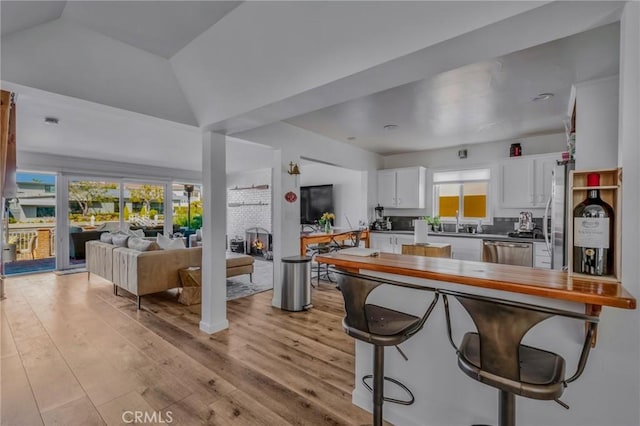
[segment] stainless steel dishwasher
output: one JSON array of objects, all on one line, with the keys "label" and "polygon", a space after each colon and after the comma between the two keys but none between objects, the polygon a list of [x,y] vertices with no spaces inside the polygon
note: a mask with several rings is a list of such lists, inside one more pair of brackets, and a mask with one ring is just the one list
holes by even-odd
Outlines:
[{"label": "stainless steel dishwasher", "polygon": [[533,267],[533,244],[531,243],[512,242],[502,241],[483,241],[483,261],[493,263]]}]

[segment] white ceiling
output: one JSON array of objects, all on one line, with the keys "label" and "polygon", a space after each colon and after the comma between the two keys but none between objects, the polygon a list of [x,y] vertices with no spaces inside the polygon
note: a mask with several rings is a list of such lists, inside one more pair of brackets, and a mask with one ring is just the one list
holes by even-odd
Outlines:
[{"label": "white ceiling", "polygon": [[1,1],[2,21],[2,36],[6,36],[14,32],[30,28],[60,18],[79,24],[87,29],[115,39],[135,47],[168,59],[207,29],[216,23],[242,2],[238,1],[56,1]]},{"label": "white ceiling", "polygon": [[[17,100],[17,133],[19,137],[18,163],[22,152],[48,153],[66,156],[196,171],[201,171],[202,133],[198,128],[84,101],[26,88],[8,86],[19,94]],[[269,164],[272,149],[231,138],[227,148],[227,173],[266,168]],[[59,125],[44,124],[44,117],[52,116],[59,119]]]},{"label": "white ceiling", "polygon": [[70,1],[65,7],[61,18],[77,22],[94,31],[165,58],[169,58],[185,46],[204,31],[213,25],[242,2],[236,1],[181,1],[177,2],[161,1]]},{"label": "white ceiling", "polygon": [[[510,54],[496,59],[473,64],[440,74],[434,77],[401,86],[325,108],[286,120],[289,123],[334,139],[347,142],[383,155],[508,139],[564,131],[563,121],[566,117],[572,83],[618,74],[619,52],[619,25],[614,23],[579,34]],[[535,96],[546,92],[555,93],[554,97],[545,101],[531,102]],[[398,125],[396,129],[390,131],[383,128],[388,124]]]},{"label": "white ceiling", "polygon": [[[593,60],[585,41],[566,47],[550,56],[560,64],[536,65],[541,59],[530,53],[512,61],[485,60],[617,20],[620,3],[602,2],[247,2],[213,6],[208,2],[2,2],[2,67],[3,89],[13,84],[19,97],[20,150],[200,170],[200,129],[224,131],[215,125],[235,118],[245,122],[242,128],[260,130],[263,124],[274,123],[316,136],[279,120],[339,103],[341,104],[291,119],[292,123],[338,140],[352,136],[367,149],[386,153],[425,148],[422,132],[435,141],[459,144],[475,133],[497,139],[502,128],[524,134],[527,121],[537,129],[550,127],[549,116],[566,107],[566,83],[595,77],[617,63],[617,46]],[[550,90],[544,80],[557,84],[556,110],[523,121],[512,105],[530,95],[519,92],[523,87],[537,93]],[[269,150],[254,148],[251,155],[229,149],[229,157],[248,164],[255,159],[264,166]],[[367,135],[373,125],[380,127],[393,119],[402,126],[393,134],[394,149],[389,151],[389,135]],[[59,116],[61,124],[57,130],[42,127],[43,115]],[[377,93],[376,92],[430,76],[428,80]],[[502,122],[499,112],[516,124]],[[545,75],[542,80],[533,72],[537,70]],[[401,137],[413,125],[414,132]],[[417,148],[399,146],[405,142]],[[529,105],[520,114],[535,108]],[[566,61],[572,71],[565,72]]]},{"label": "white ceiling", "polygon": [[1,27],[1,34],[3,37],[15,32],[33,27],[60,17],[66,5],[67,1],[0,1]]}]

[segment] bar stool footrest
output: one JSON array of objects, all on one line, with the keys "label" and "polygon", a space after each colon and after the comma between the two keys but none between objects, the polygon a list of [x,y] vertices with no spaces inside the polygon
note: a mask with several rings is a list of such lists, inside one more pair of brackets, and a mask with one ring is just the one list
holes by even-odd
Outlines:
[{"label": "bar stool footrest", "polygon": [[[413,394],[408,387],[399,381],[395,379],[385,376],[384,380],[396,385],[406,392],[410,399],[406,400],[401,400],[393,398],[387,397],[383,397],[384,401],[398,404],[403,405],[411,405],[415,402],[415,398]],[[373,393],[373,388],[366,381],[370,379],[373,379],[373,375],[365,375],[362,379],[363,384],[369,391]]]}]

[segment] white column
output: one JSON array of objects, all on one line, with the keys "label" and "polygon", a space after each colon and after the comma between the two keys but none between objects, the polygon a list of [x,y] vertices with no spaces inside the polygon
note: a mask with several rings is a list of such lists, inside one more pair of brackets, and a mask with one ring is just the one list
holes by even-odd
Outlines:
[{"label": "white column", "polygon": [[[286,148],[274,151],[273,160],[272,185],[272,202],[273,208],[272,215],[273,249],[274,256],[273,263],[273,294],[272,305],[281,309],[282,299],[282,289],[281,258],[289,256],[295,256],[300,254],[300,199],[299,176],[289,175],[287,171],[291,160],[299,165],[300,159],[299,153],[294,153],[289,149]],[[299,197],[295,202],[291,203],[285,200],[284,195],[291,190]]]},{"label": "white column", "polygon": [[61,270],[69,267],[69,222],[68,224],[69,211],[68,190],[69,180],[68,176],[58,173],[56,179],[56,235],[55,239],[56,249],[56,270]]},{"label": "white column", "polygon": [[226,233],[226,135],[210,132],[203,132],[202,152],[203,170],[202,174],[203,194],[202,292],[202,309],[200,329],[209,334],[228,328],[228,322],[226,314],[226,257],[225,253]]}]

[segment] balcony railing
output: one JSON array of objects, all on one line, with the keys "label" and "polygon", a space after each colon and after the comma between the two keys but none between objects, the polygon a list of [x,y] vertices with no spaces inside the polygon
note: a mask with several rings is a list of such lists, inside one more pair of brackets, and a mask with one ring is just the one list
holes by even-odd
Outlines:
[{"label": "balcony railing", "polygon": [[15,244],[16,260],[26,260],[53,257],[55,256],[55,224],[49,224],[39,223],[37,224],[10,224],[8,234],[8,242]]}]

